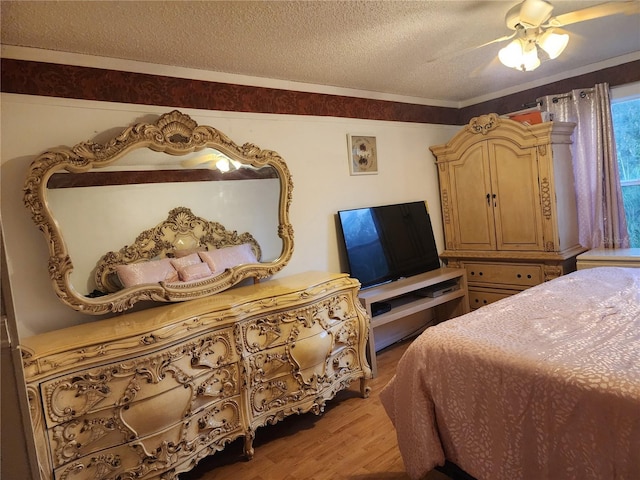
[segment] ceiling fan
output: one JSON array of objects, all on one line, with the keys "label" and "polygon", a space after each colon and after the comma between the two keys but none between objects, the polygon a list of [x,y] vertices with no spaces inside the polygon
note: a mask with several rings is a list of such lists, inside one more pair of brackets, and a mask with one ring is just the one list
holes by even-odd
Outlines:
[{"label": "ceiling fan", "polygon": [[628,15],[640,13],[640,1],[636,0],[628,1],[615,1],[604,3],[552,17],[553,5],[545,0],[525,0],[507,11],[505,18],[506,25],[513,33],[464,51],[474,50],[495,43],[512,40],[508,45],[499,51],[498,58],[505,66],[524,71],[532,71],[540,65],[541,59],[545,60],[557,58],[563,51],[569,42],[569,33],[560,28],[568,25],[603,17],[619,14],[624,14]]}]

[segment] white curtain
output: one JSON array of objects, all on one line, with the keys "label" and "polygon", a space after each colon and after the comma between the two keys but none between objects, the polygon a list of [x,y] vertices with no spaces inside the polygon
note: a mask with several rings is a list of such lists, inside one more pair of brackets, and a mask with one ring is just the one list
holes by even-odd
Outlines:
[{"label": "white curtain", "polygon": [[562,94],[540,98],[541,110],[552,113],[554,121],[576,122],[572,147],[578,216],[579,238],[581,245],[588,248],[629,248],[629,238],[623,204],[612,123],[609,86],[605,83],[598,84],[592,89],[575,90]]}]

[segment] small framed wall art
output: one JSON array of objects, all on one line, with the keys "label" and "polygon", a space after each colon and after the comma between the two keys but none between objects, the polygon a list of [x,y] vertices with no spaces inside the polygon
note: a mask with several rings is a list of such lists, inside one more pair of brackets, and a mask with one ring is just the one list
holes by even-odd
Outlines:
[{"label": "small framed wall art", "polygon": [[349,159],[350,175],[357,175],[378,174],[378,165],[376,141],[375,136],[365,135],[359,135],[347,134],[348,143]]}]

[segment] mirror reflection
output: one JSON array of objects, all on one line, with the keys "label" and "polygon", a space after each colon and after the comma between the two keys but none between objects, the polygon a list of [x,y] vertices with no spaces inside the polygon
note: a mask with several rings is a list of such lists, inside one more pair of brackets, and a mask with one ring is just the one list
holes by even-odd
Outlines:
[{"label": "mirror reflection", "polygon": [[[286,165],[275,152],[261,150],[250,144],[239,147],[212,127],[198,127],[188,116],[175,111],[163,116],[155,125],[144,125],[154,131],[160,128],[164,138],[149,145],[148,135],[126,142],[128,130],[107,145],[79,144],[71,152],[46,152],[33,163],[26,187],[25,202],[32,211],[36,224],[41,218],[37,209],[42,208],[51,220],[44,231],[51,230],[50,250],[59,257],[60,249],[65,250],[72,265],[56,271],[59,259],[49,263],[55,290],[64,302],[76,309],[94,313],[122,310],[131,307],[136,301],[149,299],[165,301],[196,298],[226,289],[247,277],[262,278],[273,274],[285,265],[292,253],[292,230],[288,222],[291,182]],[[124,263],[146,262],[174,256],[173,249],[198,248],[201,226],[188,225],[200,233],[182,232],[182,239],[168,239],[175,244],[154,250],[154,258],[130,258],[129,254],[117,254],[132,245],[139,247],[140,236],[148,236],[151,229],[166,222],[171,212],[179,208],[198,218],[226,231],[233,239],[206,243],[203,239],[199,249],[217,249],[239,243],[238,236],[245,235],[251,239],[256,265],[249,269],[246,259],[242,264],[227,266],[196,282],[191,281],[188,285],[170,284],[169,289],[178,288],[180,295],[167,293],[164,282],[143,286],[108,288],[100,279],[103,257],[114,254]],[[43,176],[45,186],[37,191],[42,201],[33,201],[34,175]],[[202,131],[195,137],[193,131],[206,128],[210,138],[202,142]],[[102,158],[92,158],[103,151],[109,152]],[[116,148],[122,139],[126,140],[121,148]]]}]

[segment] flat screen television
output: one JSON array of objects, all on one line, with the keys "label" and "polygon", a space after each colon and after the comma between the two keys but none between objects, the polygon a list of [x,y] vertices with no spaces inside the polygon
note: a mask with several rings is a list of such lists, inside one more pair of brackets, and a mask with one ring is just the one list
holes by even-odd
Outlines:
[{"label": "flat screen television", "polygon": [[364,288],[412,276],[440,268],[440,263],[429,215],[424,202],[414,202],[338,211],[339,222],[350,275],[359,280]]}]

